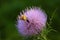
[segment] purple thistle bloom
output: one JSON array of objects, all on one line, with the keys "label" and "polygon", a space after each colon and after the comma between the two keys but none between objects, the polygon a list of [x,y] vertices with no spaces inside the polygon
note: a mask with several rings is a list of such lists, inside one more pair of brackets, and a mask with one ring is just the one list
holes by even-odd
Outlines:
[{"label": "purple thistle bloom", "polygon": [[17,26],[19,33],[23,35],[24,36],[29,36],[39,34],[46,25],[47,17],[47,16],[44,11],[43,11],[39,8],[35,8],[37,7],[33,8],[31,8],[24,11],[26,12],[22,12],[25,14],[21,14],[20,12],[21,16],[19,14],[17,21]]}]

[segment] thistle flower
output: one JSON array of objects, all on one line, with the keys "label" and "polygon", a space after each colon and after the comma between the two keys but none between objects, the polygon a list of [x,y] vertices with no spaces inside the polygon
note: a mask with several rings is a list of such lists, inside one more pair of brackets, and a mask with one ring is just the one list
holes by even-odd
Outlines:
[{"label": "thistle flower", "polygon": [[46,25],[47,17],[47,16],[44,11],[43,11],[39,8],[38,8],[34,7],[36,8],[25,9],[27,10],[23,11],[23,15],[21,12],[19,16],[18,14],[17,24],[17,28],[19,33],[24,36],[29,36],[39,34]]}]

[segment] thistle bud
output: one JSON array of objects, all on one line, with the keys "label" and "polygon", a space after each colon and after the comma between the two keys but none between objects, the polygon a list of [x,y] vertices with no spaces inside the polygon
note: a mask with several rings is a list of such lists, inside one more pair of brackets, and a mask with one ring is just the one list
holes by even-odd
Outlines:
[{"label": "thistle bud", "polygon": [[27,10],[25,9],[24,13],[20,16],[18,16],[17,23],[17,28],[19,33],[24,36],[30,36],[34,35],[39,34],[46,25],[47,17],[46,13],[41,9],[39,8],[34,7],[36,8],[31,8]]}]

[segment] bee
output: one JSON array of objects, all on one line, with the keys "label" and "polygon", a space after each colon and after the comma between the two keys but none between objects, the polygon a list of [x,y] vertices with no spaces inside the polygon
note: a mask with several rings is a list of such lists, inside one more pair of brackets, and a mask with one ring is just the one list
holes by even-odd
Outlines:
[{"label": "bee", "polygon": [[22,15],[18,15],[18,19],[26,21],[27,19],[27,18],[23,13]]}]

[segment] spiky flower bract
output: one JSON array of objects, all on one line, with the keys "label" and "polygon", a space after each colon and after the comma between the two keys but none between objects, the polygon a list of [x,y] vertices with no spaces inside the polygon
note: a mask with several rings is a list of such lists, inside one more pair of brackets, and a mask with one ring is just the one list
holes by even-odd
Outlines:
[{"label": "spiky flower bract", "polygon": [[35,8],[25,9],[27,10],[23,11],[23,15],[21,12],[19,16],[18,15],[17,24],[17,28],[20,34],[24,36],[30,36],[34,35],[39,34],[46,25],[47,17],[46,13],[41,9],[39,8],[33,7]]}]

